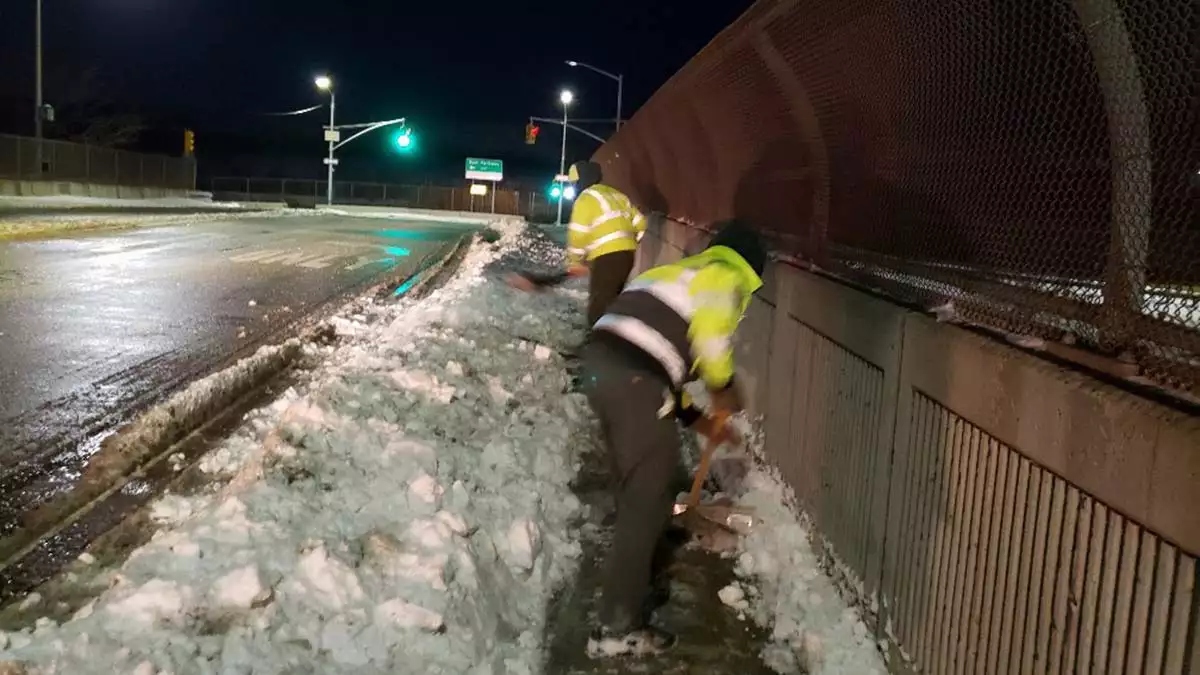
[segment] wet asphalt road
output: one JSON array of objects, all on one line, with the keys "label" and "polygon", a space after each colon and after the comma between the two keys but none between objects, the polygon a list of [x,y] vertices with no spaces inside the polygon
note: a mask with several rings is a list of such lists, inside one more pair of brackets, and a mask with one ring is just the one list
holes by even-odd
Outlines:
[{"label": "wet asphalt road", "polygon": [[0,242],[0,537],[11,530],[11,519],[34,501],[67,487],[102,439],[134,414],[186,384],[252,352],[260,343],[280,340],[294,332],[299,321],[377,282],[401,279],[416,271],[422,260],[478,225],[321,215],[298,216],[235,216],[225,220],[25,241]]}]

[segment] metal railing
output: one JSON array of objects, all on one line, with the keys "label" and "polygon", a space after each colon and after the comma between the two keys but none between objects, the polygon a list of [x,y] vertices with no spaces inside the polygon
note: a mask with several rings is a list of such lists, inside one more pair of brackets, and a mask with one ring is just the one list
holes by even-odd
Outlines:
[{"label": "metal railing", "polygon": [[71,182],[138,187],[152,187],[185,190],[195,190],[196,163],[194,159],[169,157],[94,146],[58,140],[41,140],[42,167],[37,166],[38,139],[0,134],[0,179]]},{"label": "metal railing", "polygon": [[[485,195],[471,195],[468,186],[411,185],[344,181],[334,181],[334,204],[380,206],[520,215],[535,221],[554,220],[556,205],[538,191],[496,190],[493,198],[491,191]],[[255,178],[249,177],[217,177],[211,181],[211,189],[216,199],[272,202],[292,200],[321,204],[325,203],[326,181],[315,179]]]},{"label": "metal railing", "polygon": [[852,0],[760,0],[671,79],[595,154],[609,180],[643,206],[698,225],[738,216],[773,234],[780,247],[825,269],[926,307],[951,303],[959,319],[1031,338],[1084,347],[1152,382],[1200,396],[1200,140],[1196,115],[1195,4],[1190,0],[1076,0],[1030,4],[1017,0],[986,3]]}]

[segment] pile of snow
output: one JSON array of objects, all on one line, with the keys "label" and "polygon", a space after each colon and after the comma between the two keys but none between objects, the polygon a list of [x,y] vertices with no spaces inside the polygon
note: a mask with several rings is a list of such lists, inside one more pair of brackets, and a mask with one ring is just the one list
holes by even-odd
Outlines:
[{"label": "pile of snow", "polygon": [[[355,208],[319,207],[320,211],[327,214],[353,217],[416,221],[429,221],[483,225],[493,222],[496,216],[485,213],[474,214],[470,212],[387,207],[359,207]],[[512,220],[520,217],[511,216]]]},{"label": "pile of snow", "polygon": [[204,461],[202,468],[230,478],[220,492],[206,497],[164,497],[153,511],[164,528],[109,576],[111,587],[62,626],[42,618],[34,629],[0,636],[0,660],[24,664],[30,672],[77,673],[307,672],[532,673],[540,671],[546,606],[553,591],[574,576],[581,550],[569,527],[581,507],[568,485],[595,436],[582,395],[565,393],[570,382],[558,353],[581,340],[578,293],[517,294],[484,267],[521,246],[520,226],[506,225],[500,243],[473,245],[458,276],[423,300],[371,305],[339,323],[348,337],[338,347],[305,346],[324,357],[312,380],[251,417],[243,429]]},{"label": "pile of snow", "polygon": [[790,490],[772,470],[756,465],[745,479],[745,493],[738,499],[742,505],[753,507],[760,520],[740,544],[735,571],[743,581],[721,590],[721,601],[737,610],[746,612],[760,625],[771,630],[770,641],[762,656],[769,667],[780,673],[853,673],[857,675],[883,675],[888,671],[867,626],[856,609],[848,606],[821,567],[808,530],[797,516]]}]

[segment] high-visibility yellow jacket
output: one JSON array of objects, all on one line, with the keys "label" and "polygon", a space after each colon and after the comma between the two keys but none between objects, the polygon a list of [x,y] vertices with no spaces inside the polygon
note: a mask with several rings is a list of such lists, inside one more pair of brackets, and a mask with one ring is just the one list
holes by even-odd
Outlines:
[{"label": "high-visibility yellow jacket", "polygon": [[606,313],[593,327],[594,331],[618,338],[636,347],[658,362],[676,389],[689,380],[700,378],[713,391],[728,386],[734,374],[733,335],[750,302],[751,297],[762,285],[762,279],[734,249],[716,245],[678,262],[653,268],[636,277],[613,302]]},{"label": "high-visibility yellow jacket", "polygon": [[588,188],[578,195],[573,206],[569,223],[566,255],[569,263],[578,264],[615,251],[635,250],[646,229],[646,218],[621,191],[607,185],[597,184]]}]

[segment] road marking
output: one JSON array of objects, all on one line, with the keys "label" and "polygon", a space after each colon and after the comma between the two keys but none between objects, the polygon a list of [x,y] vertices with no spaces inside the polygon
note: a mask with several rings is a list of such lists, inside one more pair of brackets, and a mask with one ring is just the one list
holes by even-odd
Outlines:
[{"label": "road marking", "polygon": [[[233,263],[255,263],[265,265],[279,265],[309,269],[325,269],[336,264],[338,260],[349,258],[354,261],[344,266],[344,271],[354,271],[376,263],[394,262],[396,258],[410,256],[410,250],[394,247],[384,248],[389,255],[381,257],[377,254],[371,255],[355,255],[355,252],[377,248],[372,246],[355,245],[338,242],[327,242],[336,246],[318,246],[316,250],[300,250],[293,248],[282,249],[274,248],[242,253],[227,257]],[[335,252],[330,252],[328,248],[335,248]]]}]

